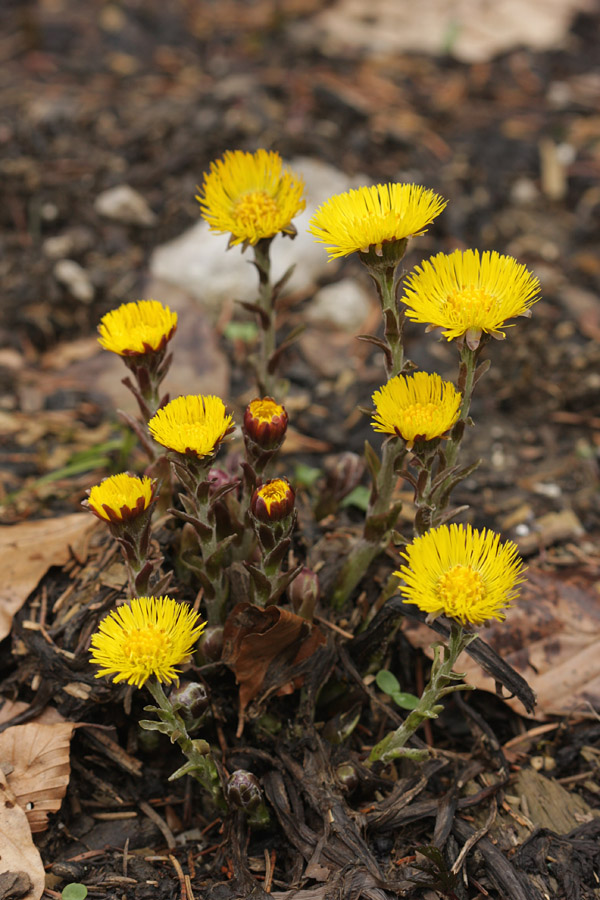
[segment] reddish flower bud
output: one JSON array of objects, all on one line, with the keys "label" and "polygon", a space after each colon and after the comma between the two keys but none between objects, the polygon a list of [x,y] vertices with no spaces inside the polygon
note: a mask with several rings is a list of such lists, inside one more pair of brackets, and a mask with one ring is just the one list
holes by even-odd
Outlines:
[{"label": "reddish flower bud", "polygon": [[278,522],[290,515],[293,511],[295,499],[295,493],[287,481],[281,477],[266,482],[255,490],[252,497],[251,506],[252,513],[260,522]]},{"label": "reddish flower bud", "polygon": [[262,792],[257,778],[251,773],[242,769],[234,770],[227,783],[226,790],[226,796],[228,803],[248,813],[250,813],[257,809],[262,800]]},{"label": "reddish flower bud", "polygon": [[265,450],[274,450],[280,446],[286,433],[288,422],[288,415],[284,407],[269,397],[253,399],[246,409],[244,417],[243,427],[244,435]]}]

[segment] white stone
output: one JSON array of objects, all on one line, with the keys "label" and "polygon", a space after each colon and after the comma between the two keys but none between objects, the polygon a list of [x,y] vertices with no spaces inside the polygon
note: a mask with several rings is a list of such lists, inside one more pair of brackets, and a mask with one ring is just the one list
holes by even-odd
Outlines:
[{"label": "white stone", "polygon": [[[253,301],[257,293],[257,278],[255,268],[250,265],[253,250],[249,247],[243,255],[239,246],[227,250],[229,235],[217,235],[211,232],[203,219],[173,240],[156,248],[149,263],[151,275],[189,292],[209,311],[217,315],[223,304],[236,300]],[[352,179],[333,167],[315,159],[300,158],[288,163],[291,169],[304,177],[306,184],[306,210],[293,220],[298,232],[294,240],[279,235],[272,244],[271,253],[273,280],[280,278],[290,266],[295,264],[295,269],[284,293],[307,292],[325,274],[334,273],[339,266],[337,262],[328,262],[324,245],[317,243],[307,229],[315,209],[332,195],[371,181],[365,176]]]},{"label": "white stone", "polygon": [[156,224],[157,220],[155,213],[151,210],[143,196],[128,185],[124,184],[107,190],[97,196],[94,205],[97,212],[107,218],[127,224],[138,225],[150,227]]},{"label": "white stone", "polygon": [[318,291],[307,307],[307,319],[311,322],[316,324],[333,326],[347,331],[353,334],[358,331],[369,315],[371,303],[369,295],[358,281],[348,278],[325,286]]},{"label": "white stone", "polygon": [[503,0],[497,3],[486,0],[420,0],[419,4],[392,0],[335,0],[309,19],[291,25],[293,35],[307,44],[316,44],[329,55],[348,54],[349,50],[357,48],[379,57],[389,55],[396,56],[406,51],[416,53],[422,52],[438,55],[449,53],[462,61],[469,63],[485,61],[516,47],[524,46],[539,50],[555,50],[567,40],[570,24],[578,13],[595,9],[594,0]]},{"label": "white stone", "polygon": [[95,291],[92,283],[86,270],[74,260],[68,259],[61,259],[56,264],[54,268],[54,275],[57,281],[65,286],[71,295],[76,299],[84,303],[89,303],[93,300]]}]

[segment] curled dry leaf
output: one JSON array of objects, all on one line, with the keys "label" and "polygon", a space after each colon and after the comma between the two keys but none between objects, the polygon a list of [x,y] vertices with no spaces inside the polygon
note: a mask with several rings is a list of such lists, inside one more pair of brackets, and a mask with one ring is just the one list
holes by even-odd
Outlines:
[{"label": "curled dry leaf", "polygon": [[44,723],[36,721],[10,727],[0,734],[0,765],[7,773],[7,781],[21,808],[25,810],[31,833],[43,832],[48,826],[48,813],[55,812],[60,808],[70,777],[70,742],[75,723],[63,721]]},{"label": "curled dry leaf", "polygon": [[0,587],[0,641],[10,633],[13,618],[42,577],[52,565],[62,566],[69,560],[71,547],[75,552],[81,551],[92,529],[96,527],[95,519],[84,512],[62,517],[25,522],[0,527],[0,569],[2,576]]},{"label": "curled dry leaf", "polygon": [[20,806],[13,792],[8,785],[6,777],[0,768],[0,897],[19,897],[19,900],[39,900],[44,892],[45,882],[44,867],[38,850],[34,844],[25,811]]},{"label": "curled dry leaf", "polygon": [[[507,613],[507,619],[482,630],[480,635],[509,664],[524,677],[537,695],[536,718],[576,713],[582,716],[596,716],[594,709],[600,708],[600,609],[598,591],[580,577],[577,583],[563,576],[530,568],[519,599]],[[457,661],[456,670],[465,673],[466,681],[481,689],[495,691],[494,681],[466,653]],[[428,648],[432,632],[427,626],[407,624],[406,633],[413,644]],[[518,712],[522,713],[521,703],[508,697],[505,701]]]},{"label": "curled dry leaf", "polygon": [[222,659],[233,671],[240,686],[239,692],[240,710],[242,714],[250,701],[256,697],[262,688],[267,686],[281,694],[290,693],[302,683],[303,677],[290,679],[290,669],[312,655],[320,645],[325,643],[325,637],[318,628],[296,614],[275,606],[263,608],[245,602],[237,605],[230,614],[225,625]]}]

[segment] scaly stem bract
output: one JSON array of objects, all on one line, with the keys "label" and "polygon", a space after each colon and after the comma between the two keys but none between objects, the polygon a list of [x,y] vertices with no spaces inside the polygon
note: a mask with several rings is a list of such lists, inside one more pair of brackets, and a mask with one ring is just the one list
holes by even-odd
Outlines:
[{"label": "scaly stem bract", "polygon": [[477,635],[467,631],[457,622],[452,622],[448,645],[438,643],[433,645],[434,657],[429,681],[423,692],[415,709],[411,711],[404,722],[396,730],[389,733],[371,750],[367,765],[372,765],[376,762],[386,763],[401,756],[420,759],[427,755],[427,751],[405,749],[405,745],[425,720],[437,717],[443,708],[439,701],[446,695],[455,691],[473,689],[470,685],[452,683],[460,680],[463,676],[452,671],[460,654]]}]

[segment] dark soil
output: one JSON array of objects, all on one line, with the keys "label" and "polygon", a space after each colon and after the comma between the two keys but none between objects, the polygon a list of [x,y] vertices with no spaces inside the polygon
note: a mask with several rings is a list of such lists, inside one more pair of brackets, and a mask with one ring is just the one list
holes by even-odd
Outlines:
[{"label": "dark soil", "polygon": [[[111,413],[90,390],[60,391],[44,373],[44,356],[63,342],[91,336],[104,311],[143,294],[149,253],[198,219],[195,188],[209,162],[227,149],[269,147],[289,158],[305,154],[382,181],[409,177],[450,199],[446,213],[408,256],[406,267],[440,249],[475,246],[506,251],[537,271],[544,291],[532,318],[486,350],[494,363],[472,411],[486,426],[469,434],[464,454],[484,463],[457,491],[456,501],[472,506],[471,520],[518,540],[532,567],[596,577],[600,566],[599,448],[600,442],[599,166],[600,14],[575,20],[565,49],[539,54],[520,48],[487,64],[466,65],[450,59],[408,55],[396,59],[330,58],[296,43],[292,26],[319,8],[318,2],[128,2],[119,6],[98,1],[10,2],[0,8],[0,142],[2,149],[0,376],[0,498],[6,523],[74,512],[88,487],[130,458]],[[220,749],[225,770],[247,767],[259,775],[271,809],[272,827],[250,833],[242,819],[216,814],[191,781],[166,781],[181,762],[167,741],[152,745],[136,725],[146,701],[142,694],[95,681],[87,661],[88,638],[117,595],[112,550],[96,535],[86,560],[51,569],[15,621],[14,635],[0,646],[0,693],[43,707],[51,701],[66,718],[109,726],[113,730],[79,729],[73,737],[67,799],[37,842],[51,874],[49,897],[71,882],[85,882],[91,897],[225,899],[272,896],[305,900],[394,896],[574,900],[597,896],[599,818],[590,815],[562,832],[552,830],[552,803],[542,780],[535,788],[551,820],[537,820],[512,801],[519,771],[549,758],[553,779],[598,810],[600,729],[595,719],[566,720],[540,742],[533,739],[509,754],[505,744],[537,724],[488,693],[453,702],[420,738],[440,751],[430,763],[373,774],[360,766],[366,751],[399,716],[364,679],[375,651],[408,690],[420,692],[429,663],[393,625],[406,610],[391,600],[365,633],[348,642],[324,623],[329,641],[302,669],[277,671],[278,686],[304,674],[303,692],[269,699],[268,711],[285,726],[278,738],[260,720],[266,700],[257,699],[241,739],[235,737],[238,693],[232,673],[219,662],[191,671],[211,687],[212,715],[205,738]],[[353,413],[381,382],[380,359],[366,353],[354,378],[341,381],[315,370],[297,348],[285,362],[301,435],[328,442],[332,454],[360,450],[371,429]],[[99,217],[92,204],[101,190],[125,182],[141,192],[159,219],[153,229],[124,225]],[[58,281],[43,242],[64,234],[95,288],[91,302],[76,301]],[[420,365],[454,375],[454,352],[413,330],[408,333],[408,354]],[[362,583],[357,610],[375,599],[392,563],[384,558]],[[499,659],[490,656],[485,665],[529,705],[530,697]],[[352,760],[360,783],[352,791],[336,777],[337,765]],[[49,639],[26,626],[42,602]],[[321,611],[342,632],[358,626],[359,613],[334,617]],[[465,844],[481,830],[456,879],[449,872]],[[301,506],[297,552],[324,533],[308,534]],[[336,737],[358,709],[361,723],[347,742]],[[324,464],[305,442],[298,460],[315,468]],[[341,524],[351,530],[359,513],[349,507]],[[286,312],[288,325],[302,317],[302,305]],[[166,527],[160,537],[168,559],[171,535]],[[232,360],[236,349],[220,334],[220,343]],[[50,613],[68,588],[69,601]]]}]

